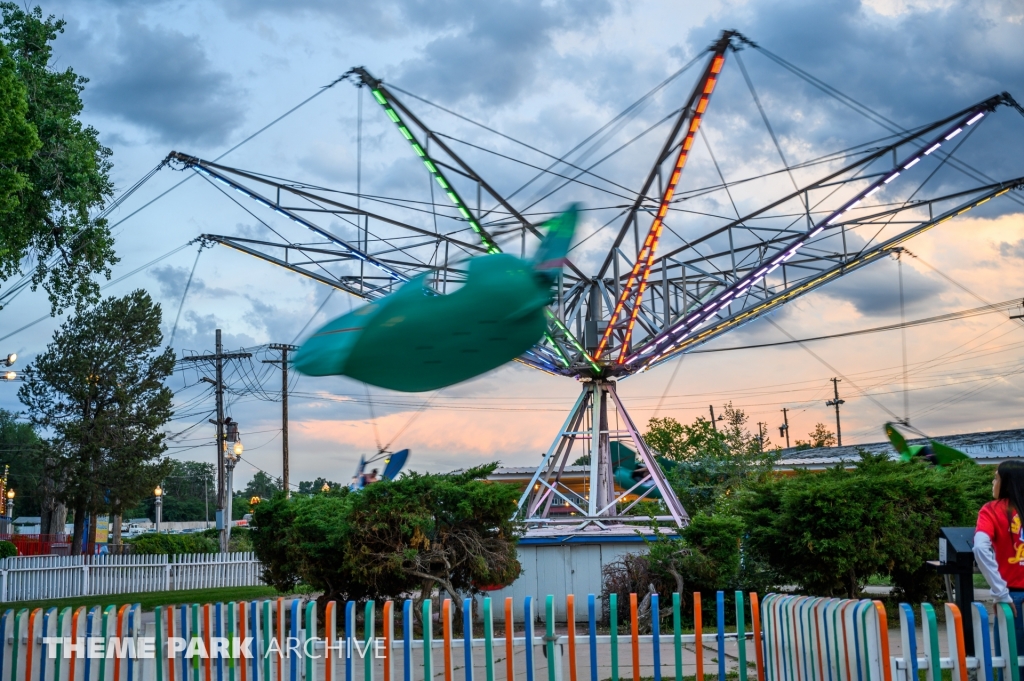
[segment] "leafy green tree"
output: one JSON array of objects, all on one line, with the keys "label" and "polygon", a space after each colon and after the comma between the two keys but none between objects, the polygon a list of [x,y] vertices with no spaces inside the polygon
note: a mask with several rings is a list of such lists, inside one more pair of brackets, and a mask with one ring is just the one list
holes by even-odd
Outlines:
[{"label": "leafy green tree", "polygon": [[160,457],[165,448],[162,428],[171,416],[171,391],[163,384],[174,368],[174,350],[162,347],[161,310],[145,291],[137,290],[121,298],[109,297],[94,307],[67,319],[55,333],[52,341],[25,371],[26,382],[19,391],[19,398],[27,407],[33,424],[53,434],[50,443],[56,470],[62,473],[55,495],[75,511],[73,551],[80,550],[85,514],[108,510],[117,514],[149,496],[171,467]]},{"label": "leafy green tree", "polygon": [[[6,54],[0,62],[0,90],[5,101],[0,103],[6,129],[0,132],[0,206],[3,212],[3,228],[0,232],[0,282],[20,274],[25,261],[32,263],[31,282],[33,289],[41,285],[47,291],[53,312],[73,307],[79,310],[99,298],[99,284],[91,278],[96,273],[109,277],[111,265],[117,262],[113,249],[113,239],[105,219],[90,220],[90,213],[99,210],[112,194],[110,151],[99,143],[97,131],[78,120],[83,107],[80,95],[88,81],[69,68],[58,70],[53,64],[52,44],[64,29],[65,21],[51,16],[44,19],[40,8],[25,9],[13,2],[1,2],[0,40]],[[6,59],[11,59],[22,88],[11,84]],[[20,120],[21,116],[34,128],[34,136]],[[24,107],[18,102],[24,96]]]},{"label": "leafy green tree", "polygon": [[458,608],[462,594],[484,585],[509,585],[521,572],[515,546],[523,528],[512,520],[519,494],[516,486],[482,481],[497,465],[493,464],[446,475],[408,473],[393,481],[383,480],[355,493],[346,488],[322,494],[277,496],[254,507],[252,537],[256,553],[265,567],[264,579],[279,589],[291,589],[300,581],[324,593],[320,601],[392,598],[417,590],[421,601],[436,588],[451,597]]},{"label": "leafy green tree", "polygon": [[40,143],[34,126],[27,120],[28,104],[25,86],[18,74],[17,65],[6,46],[0,44],[0,216],[4,216],[18,206],[20,193],[28,188],[29,182],[28,175],[18,167],[27,161],[39,147]]},{"label": "leafy green tree", "polygon": [[43,481],[44,444],[31,423],[19,420],[16,414],[0,408],[0,475],[3,471],[5,466],[9,467],[8,486],[16,492],[15,509],[17,515],[33,515],[38,512],[41,506],[41,489]]},{"label": "leafy green tree", "polygon": [[312,494],[324,492],[323,488],[325,484],[331,489],[338,489],[342,486],[337,482],[329,481],[322,477],[318,477],[313,481],[300,481],[298,488],[298,493],[303,494]]},{"label": "leafy green tree", "polygon": [[730,401],[726,406],[720,419],[714,424],[700,416],[691,425],[684,425],[670,417],[650,419],[647,431],[643,436],[646,443],[665,457],[676,461],[733,455],[750,454],[771,447],[766,437],[763,444],[756,435],[752,435],[746,428],[748,417],[742,410],[734,407]]},{"label": "leafy green tree", "polygon": [[700,416],[692,424],[684,425],[670,417],[650,419],[647,433],[643,436],[647,444],[665,456],[679,463],[667,472],[667,476],[681,502],[691,515],[710,510],[739,486],[749,481],[771,475],[777,452],[766,447],[746,429],[747,415],[729,403],[724,409],[721,421],[716,425]]},{"label": "leafy green tree", "polygon": [[[655,417],[649,420],[647,432],[643,436],[645,443],[650,447],[667,458],[678,461],[687,458],[691,453],[690,431],[674,418],[670,417],[659,418]],[[694,425],[708,422],[698,418]]]},{"label": "leafy green tree", "polygon": [[827,428],[824,424],[819,422],[815,426],[814,430],[808,434],[809,440],[796,440],[795,446],[797,450],[804,450],[812,448],[828,447],[832,447],[836,446],[837,440],[835,434]]},{"label": "leafy green tree", "polygon": [[746,529],[745,546],[750,554],[766,561],[782,574],[787,583],[797,584],[807,593],[824,596],[842,595],[855,599],[868,578],[874,575],[890,576],[900,597],[914,602],[937,595],[941,587],[937,576],[924,562],[934,556],[940,527],[973,525],[991,482],[991,472],[969,462],[946,468],[933,467],[923,462],[900,463],[885,456],[864,454],[854,469],[833,468],[822,472],[799,472],[794,476],[765,480],[740,491],[733,507]]},{"label": "leafy green tree", "polygon": [[280,478],[276,479],[259,469],[243,490],[245,498],[259,497],[263,499],[270,499],[281,490],[281,482]]},{"label": "leafy green tree", "polygon": [[[171,460],[169,470],[161,482],[163,491],[162,506],[162,519],[171,522],[212,520],[216,507],[216,488],[214,464],[204,462]],[[140,517],[155,518],[155,497],[150,493],[140,504],[126,514],[130,517]]]}]

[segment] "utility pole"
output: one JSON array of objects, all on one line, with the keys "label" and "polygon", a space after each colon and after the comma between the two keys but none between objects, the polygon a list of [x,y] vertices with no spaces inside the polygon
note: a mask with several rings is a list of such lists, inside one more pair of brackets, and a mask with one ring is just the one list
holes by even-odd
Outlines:
[{"label": "utility pole", "polygon": [[826,402],[826,406],[834,406],[836,414],[837,438],[837,446],[842,446],[840,419],[840,406],[846,402],[840,399],[838,393],[838,383],[840,379],[833,377],[831,380],[834,386],[834,399]]},{"label": "utility pole", "polygon": [[213,384],[215,389],[216,409],[217,418],[208,420],[216,426],[217,495],[216,511],[221,552],[227,552],[229,518],[225,518],[226,498],[226,477],[225,464],[224,439],[223,370],[225,360],[251,358],[251,353],[240,352],[236,353],[223,353],[221,329],[215,330],[215,353],[182,358],[181,362],[213,362],[215,370],[215,380],[202,376],[201,381]]},{"label": "utility pole", "polygon": [[276,364],[280,363],[282,372],[282,386],[281,390],[282,402],[282,485],[286,498],[290,496],[289,477],[289,453],[288,430],[288,352],[297,350],[298,346],[286,344],[270,344],[269,349],[278,350],[281,354],[279,360],[263,360],[263,363]]},{"label": "utility pole", "polygon": [[717,432],[717,428],[713,405],[709,405],[709,409],[710,413],[711,423],[715,432]]},{"label": "utility pole", "polygon": [[759,451],[763,453],[764,447],[764,441],[766,430],[767,423],[763,422],[757,422],[758,428]]},{"label": "utility pole", "polygon": [[786,442],[786,447],[789,448],[790,446],[789,430],[788,419],[788,408],[781,408],[784,417],[784,421],[783,425],[779,427],[780,432],[780,436],[784,434]]}]

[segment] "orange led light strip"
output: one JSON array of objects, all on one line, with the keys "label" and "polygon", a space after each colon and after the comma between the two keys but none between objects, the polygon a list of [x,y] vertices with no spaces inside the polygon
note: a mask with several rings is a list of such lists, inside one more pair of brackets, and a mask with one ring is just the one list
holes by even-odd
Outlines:
[{"label": "orange led light strip", "polygon": [[666,187],[658,212],[645,240],[634,266],[627,280],[594,356],[595,360],[599,359],[606,348],[611,337],[615,324],[627,301],[633,293],[634,287],[639,281],[635,300],[631,307],[625,335],[617,363],[621,364],[625,361],[632,333],[639,311],[643,295],[646,289],[650,271],[663,228],[664,220],[701,122],[724,62],[724,54],[716,54],[713,59],[688,130],[681,144],[674,170]]}]

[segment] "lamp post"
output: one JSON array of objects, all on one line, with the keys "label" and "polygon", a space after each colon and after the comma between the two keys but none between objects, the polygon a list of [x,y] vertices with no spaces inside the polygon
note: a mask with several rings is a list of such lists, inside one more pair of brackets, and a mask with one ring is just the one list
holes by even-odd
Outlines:
[{"label": "lamp post", "polygon": [[[17,358],[17,353],[9,353],[4,361],[0,361],[0,367],[4,367],[4,368],[12,366],[15,362]],[[18,377],[17,372],[11,370],[2,372],[2,378],[7,381],[15,381]]]},{"label": "lamp post", "polygon": [[13,512],[15,495],[15,491],[12,489],[8,489],[6,494],[7,500],[5,511],[7,528],[8,534],[14,534],[13,525]]},{"label": "lamp post", "polygon": [[155,529],[156,533],[160,532],[161,521],[162,517],[162,504],[163,490],[159,485],[154,489],[155,503]]},{"label": "lamp post", "polygon": [[230,450],[226,452],[225,460],[226,478],[226,485],[227,491],[225,527],[226,539],[225,546],[230,537],[233,514],[233,471],[243,452],[244,448],[240,439],[237,438]]}]

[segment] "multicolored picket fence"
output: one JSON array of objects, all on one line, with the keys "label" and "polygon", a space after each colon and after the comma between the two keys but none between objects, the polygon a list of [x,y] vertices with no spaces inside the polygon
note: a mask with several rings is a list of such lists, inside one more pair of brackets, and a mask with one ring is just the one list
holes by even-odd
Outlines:
[{"label": "multicolored picket fence", "polygon": [[[921,670],[928,681],[941,681],[943,669],[951,669],[953,681],[968,681],[968,670],[976,670],[977,681],[993,681],[998,670],[1003,681],[1020,681],[1013,633],[1013,613],[1007,605],[990,612],[975,602],[976,656],[966,656],[960,612],[954,604],[945,604],[944,643],[933,607],[921,605],[919,632],[914,608],[901,604],[898,650],[891,651],[886,612],[881,602],[769,595],[759,602],[757,595],[717,593],[715,625],[704,627],[700,594],[695,594],[686,618],[678,593],[666,604],[653,595],[646,604],[629,595],[629,621],[618,621],[618,599],[611,595],[602,621],[602,603],[592,595],[578,603],[567,595],[568,627],[556,630],[554,597],[525,598],[523,622],[513,621],[513,601],[465,600],[461,605],[461,631],[455,632],[453,601],[444,599],[438,613],[429,599],[416,610],[413,602],[328,603],[321,623],[314,602],[288,599],[161,607],[144,614],[138,605],[7,611],[0,617],[0,681],[399,681],[512,681],[618,681],[625,678],[681,681],[685,677],[772,681],[918,681]],[[587,608],[587,627],[574,625],[576,607]],[[727,604],[736,624],[725,627]]]}]

